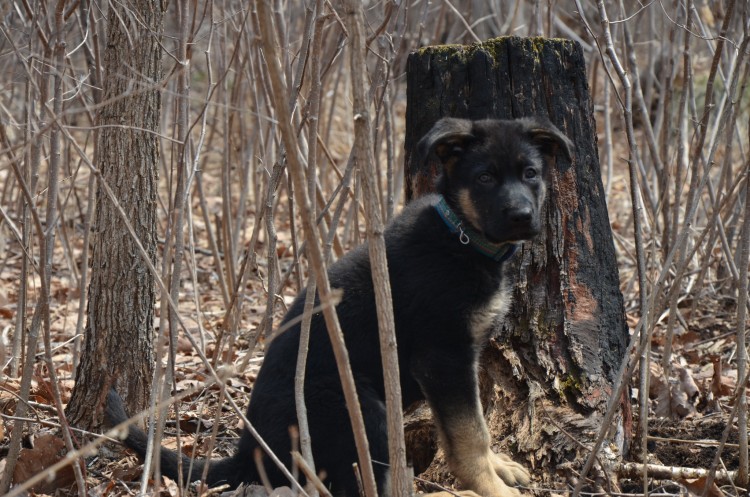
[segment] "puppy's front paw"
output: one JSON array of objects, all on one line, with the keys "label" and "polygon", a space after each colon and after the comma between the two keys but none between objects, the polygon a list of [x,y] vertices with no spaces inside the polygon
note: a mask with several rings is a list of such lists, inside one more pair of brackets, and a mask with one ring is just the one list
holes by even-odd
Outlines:
[{"label": "puppy's front paw", "polygon": [[474,490],[483,497],[522,497],[522,493],[517,489],[507,485],[497,475],[492,475],[492,476],[478,485]]},{"label": "puppy's front paw", "polygon": [[453,472],[466,490],[470,490],[482,497],[521,497],[522,493],[511,485],[526,484],[530,481],[529,473],[521,465],[514,462],[506,456],[495,454],[488,448],[476,453],[473,457],[467,456],[453,459],[450,464]]},{"label": "puppy's front paw", "polygon": [[508,485],[528,485],[530,481],[530,475],[526,468],[508,457],[507,455],[501,453],[499,454],[490,451],[490,461],[497,475]]},{"label": "puppy's front paw", "polygon": [[482,497],[472,491],[444,491],[440,492],[425,494],[416,494],[420,497],[457,497],[455,496],[464,497]]},{"label": "puppy's front paw", "polygon": [[[503,459],[492,457],[496,455],[490,451],[485,458],[486,469],[474,475],[471,479],[459,477],[465,488],[472,490],[482,497],[522,497],[522,493],[517,489],[512,487],[508,481],[506,484],[505,477],[510,478],[517,473],[517,468],[511,466],[512,461],[505,462]],[[524,469],[519,465],[515,465],[519,468]],[[516,480],[512,482],[515,484]]]}]

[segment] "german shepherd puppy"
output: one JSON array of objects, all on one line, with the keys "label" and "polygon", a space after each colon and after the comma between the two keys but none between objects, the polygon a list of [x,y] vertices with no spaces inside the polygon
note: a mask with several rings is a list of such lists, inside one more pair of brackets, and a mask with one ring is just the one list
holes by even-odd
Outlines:
[{"label": "german shepherd puppy", "polygon": [[[489,497],[515,497],[521,494],[510,486],[529,483],[529,473],[520,465],[490,449],[490,438],[479,400],[477,377],[478,357],[491,332],[493,322],[509,306],[511,281],[504,275],[503,264],[512,255],[518,242],[535,237],[543,226],[539,215],[545,198],[545,169],[558,150],[570,159],[571,142],[545,118],[474,121],[444,117],[418,142],[419,159],[438,158],[444,170],[437,180],[437,192],[412,201],[387,227],[385,234],[397,338],[401,386],[404,406],[425,398],[432,409],[450,468],[470,495]],[[388,495],[388,457],[385,398],[375,302],[367,246],[359,246],[330,267],[330,286],[344,291],[337,309],[356,383],[373,460],[379,495]],[[359,497],[359,489],[352,466],[358,457],[334,357],[322,314],[315,314],[312,320],[305,390],[315,467],[325,472],[333,495]],[[297,323],[271,341],[252,392],[247,418],[283,462],[291,466],[289,427],[296,425],[294,381],[300,327]],[[234,457],[211,461],[206,483],[211,486],[259,481],[253,454],[258,445],[252,435],[245,429]],[[111,425],[127,420],[122,401],[114,390],[109,393],[106,414]],[[132,427],[123,442],[143,458],[146,454],[147,438],[141,430]],[[161,472],[175,480],[178,476],[178,455],[161,449]],[[266,458],[265,468],[273,485],[288,484],[280,471]],[[283,322],[289,321],[303,314],[304,291],[295,300]],[[199,479],[208,460],[194,461],[190,481]],[[182,455],[185,472],[191,462]]]}]

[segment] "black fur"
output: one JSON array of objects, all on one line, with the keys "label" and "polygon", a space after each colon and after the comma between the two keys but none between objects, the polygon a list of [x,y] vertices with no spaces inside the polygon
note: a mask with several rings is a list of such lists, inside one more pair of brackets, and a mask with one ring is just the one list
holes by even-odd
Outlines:
[{"label": "black fur", "polygon": [[[420,141],[419,150],[422,160],[437,156],[445,169],[437,184],[438,193],[412,201],[386,229],[385,236],[394,307],[402,391],[404,406],[426,397],[435,415],[450,457],[453,443],[474,444],[473,440],[452,440],[455,424],[478,409],[476,370],[478,355],[491,329],[485,315],[495,312],[490,303],[502,303],[507,282],[501,264],[460,241],[434,208],[441,193],[465,226],[497,245],[532,238],[542,228],[539,214],[545,194],[545,156],[551,157],[558,148],[570,157],[570,142],[552,124],[540,119],[470,121],[444,118]],[[375,305],[367,247],[359,246],[330,267],[331,287],[343,290],[343,299],[337,307],[361,403],[373,460],[387,463],[388,459],[383,379]],[[335,495],[359,496],[351,464],[357,460],[353,437],[333,354],[322,315],[317,313],[312,320],[305,392],[316,469],[324,471]],[[289,427],[296,424],[294,396],[294,376],[299,337],[299,324],[272,340],[252,392],[247,418],[286,465],[290,465]],[[208,485],[259,481],[252,455],[258,444],[246,430],[233,457],[209,462]],[[110,392],[106,414],[113,425],[128,418],[115,391]],[[144,457],[147,436],[138,429],[131,429],[124,443]],[[177,455],[161,449],[161,473],[177,479]],[[377,463],[375,469],[380,495],[387,495],[387,468]],[[302,315],[304,290],[292,305],[283,322]],[[268,459],[264,465],[273,484],[289,484]],[[190,481],[200,478],[205,461],[194,462]],[[191,462],[185,457],[182,468],[188,468]]]}]

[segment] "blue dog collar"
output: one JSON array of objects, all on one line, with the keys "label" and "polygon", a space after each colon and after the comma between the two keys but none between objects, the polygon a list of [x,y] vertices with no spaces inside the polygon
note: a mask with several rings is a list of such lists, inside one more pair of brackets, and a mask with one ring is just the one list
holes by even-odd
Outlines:
[{"label": "blue dog collar", "polygon": [[516,250],[517,245],[509,242],[498,244],[492,243],[479,233],[464,225],[462,221],[450,207],[447,203],[444,197],[440,194],[439,201],[434,206],[440,216],[452,233],[459,233],[459,242],[465,245],[469,245],[477,251],[499,263],[505,262],[512,257]]}]

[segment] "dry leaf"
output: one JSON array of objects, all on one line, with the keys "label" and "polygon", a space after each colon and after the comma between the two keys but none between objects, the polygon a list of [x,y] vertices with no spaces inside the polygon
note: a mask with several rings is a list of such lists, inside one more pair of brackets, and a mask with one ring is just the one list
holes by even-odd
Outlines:
[{"label": "dry leaf", "polygon": [[661,396],[666,396],[665,392],[668,390],[668,382],[664,377],[662,367],[657,363],[652,361],[650,365],[649,396],[651,399],[655,399]]},{"label": "dry leaf", "polygon": [[[677,481],[687,488],[691,495],[699,497],[703,495],[703,492],[707,482],[707,477],[703,477],[693,480],[682,479]],[[723,493],[713,481],[706,494],[706,497],[724,497]]]},{"label": "dry leaf", "polygon": [[106,481],[98,485],[88,488],[88,497],[102,497],[110,495],[118,495],[116,494],[112,494],[112,490],[117,486],[111,481]]},{"label": "dry leaf", "polygon": [[17,402],[17,398],[15,394],[18,392],[19,388],[18,383],[7,381],[2,383],[2,387],[0,390],[0,413],[8,415],[12,415],[15,413]]},{"label": "dry leaf", "polygon": [[162,477],[163,485],[160,492],[162,496],[167,497],[177,497],[181,494],[180,489],[176,482],[167,477]]},{"label": "dry leaf", "polygon": [[691,402],[693,403],[700,394],[700,390],[694,380],[689,370],[680,366],[676,368],[678,372],[679,376],[680,384],[681,389],[686,393]]},{"label": "dry leaf", "polygon": [[186,337],[180,336],[177,340],[177,351],[184,354],[193,354],[193,347],[191,342]]},{"label": "dry leaf", "polygon": [[721,357],[717,355],[718,356],[712,356],[711,360],[713,365],[713,372],[711,384],[711,391],[716,398],[731,395],[734,390],[734,386],[729,378],[722,376],[722,362]]},{"label": "dry leaf", "polygon": [[690,371],[680,365],[673,365],[672,370],[677,373],[679,380],[666,381],[659,365],[652,363],[650,368],[652,375],[650,385],[650,398],[656,397],[655,415],[659,417],[683,418],[696,412],[695,401],[700,396],[700,391],[692,377]]},{"label": "dry leaf", "polygon": [[143,471],[143,467],[139,465],[140,466],[126,467],[118,467],[113,470],[111,477],[112,480],[119,480],[127,482],[133,481],[137,481],[141,476]]},{"label": "dry leaf", "polygon": [[[22,449],[14,470],[12,483],[17,484],[24,482],[35,475],[47,469],[62,459],[66,453],[65,444],[62,439],[52,435],[44,435],[35,439],[34,449]],[[45,478],[32,487],[33,492],[49,494],[53,493],[58,489],[70,487],[75,481],[73,468],[69,465]]]},{"label": "dry leaf", "polygon": [[672,384],[670,389],[671,397],[671,409],[673,415],[682,418],[687,416],[696,412],[694,402],[699,394],[699,390],[687,369],[677,366],[675,368],[678,372],[680,380]]},{"label": "dry leaf", "polygon": [[686,345],[695,342],[699,341],[703,338],[701,334],[695,331],[688,330],[674,336],[674,345]]}]

